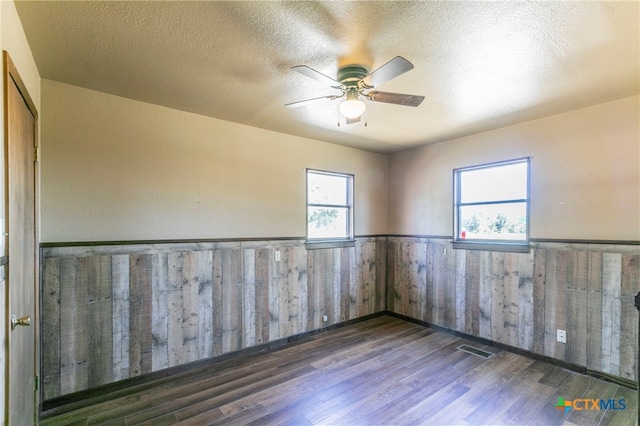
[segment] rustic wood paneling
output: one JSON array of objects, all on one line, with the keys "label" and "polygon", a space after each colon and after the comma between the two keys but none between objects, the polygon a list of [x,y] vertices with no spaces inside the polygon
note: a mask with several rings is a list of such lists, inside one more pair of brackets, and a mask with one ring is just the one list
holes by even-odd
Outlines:
[{"label": "rustic wood paneling", "polygon": [[620,325],[621,267],[621,255],[617,253],[603,253],[602,310],[602,349],[601,353],[602,361],[602,367],[604,371],[609,371],[615,374],[619,373]]},{"label": "rustic wood paneling", "polygon": [[466,276],[465,270],[466,262],[466,256],[467,252],[464,251],[459,253],[453,258],[455,262],[455,283],[453,287],[455,291],[455,300],[456,308],[455,312],[456,316],[455,321],[455,329],[464,332],[466,327],[465,327],[466,295],[466,286],[465,282]]},{"label": "rustic wood paneling", "polygon": [[638,292],[640,284],[640,255],[626,254],[622,254],[620,321],[620,376],[625,378],[632,379],[636,378],[638,354],[634,349],[638,342],[637,338],[639,331],[638,329],[639,323],[637,319],[638,312],[634,305],[634,295]]},{"label": "rustic wood paneling", "polygon": [[396,312],[402,308],[399,305],[396,310],[396,301],[400,299],[400,295],[395,293],[401,288],[399,281],[399,272],[400,268],[398,260],[398,246],[401,244],[397,241],[388,241],[387,245],[386,268],[387,273],[386,300],[387,305],[386,306],[389,311]]},{"label": "rustic wood paneling", "polygon": [[[60,247],[43,249],[43,314],[51,320],[42,323],[43,353],[42,374],[45,400],[77,391],[288,337],[384,310],[386,305],[386,237],[357,239],[355,246],[307,250],[303,241],[291,240],[238,242],[187,243],[121,246]],[[276,250],[281,257],[276,261]]]},{"label": "rustic wood paneling", "polygon": [[222,314],[223,300],[222,296],[223,292],[222,271],[223,270],[222,266],[223,250],[219,249],[215,249],[212,254],[213,260],[213,279],[212,283],[213,315],[213,352],[214,356],[223,354],[222,339],[222,329],[223,319]]},{"label": "rustic wood paneling", "polygon": [[[151,254],[135,254],[130,256],[130,278],[129,283],[130,287],[129,322],[129,376],[138,376],[152,371],[151,344],[152,340],[151,295],[152,285]],[[92,258],[87,256],[81,260],[87,260]],[[100,348],[91,348],[96,351]]]},{"label": "rustic wood paneling", "polygon": [[[112,260],[112,333],[113,348],[112,359],[113,363],[112,368],[112,380],[120,380],[129,377],[129,316],[130,312],[129,305],[129,256],[125,255],[113,255]],[[166,342],[166,323],[165,325],[165,344]],[[166,358],[166,343],[165,345],[165,360]],[[151,331],[156,335],[155,329]]]},{"label": "rustic wood paneling", "polygon": [[[60,262],[60,334],[60,379],[58,392],[64,394],[88,387],[88,350],[87,303],[86,258],[62,258]],[[46,321],[42,328],[46,330]]]},{"label": "rustic wood paneling", "polygon": [[372,312],[378,312],[386,309],[387,279],[387,259],[388,243],[386,238],[378,238],[373,240],[373,244],[375,244],[375,263],[374,267],[376,272],[375,277],[376,281],[375,298],[374,296],[375,304]]},{"label": "rustic wood paneling", "polygon": [[[255,270],[255,284],[256,288],[255,309],[256,314],[255,317],[256,323],[255,327],[256,335],[256,344],[262,344],[270,341],[269,334],[269,288],[270,266],[270,260],[272,257],[272,250],[268,248],[258,248],[256,251],[254,272]],[[306,308],[302,316],[306,318]]]},{"label": "rustic wood paneling", "polygon": [[587,292],[588,282],[588,252],[584,251],[572,251],[568,253],[568,259],[565,284],[567,300],[571,302],[565,303],[566,309],[566,320],[567,328],[570,332],[566,347],[566,360],[571,363],[581,365],[586,365],[586,353],[585,349],[587,344],[587,326],[588,296]]},{"label": "rustic wood paneling", "polygon": [[[446,250],[447,244],[443,239],[389,237],[388,250],[388,310],[451,329],[491,340],[630,380],[637,380],[637,354],[638,314],[633,305],[633,297],[640,289],[640,249],[637,245],[533,243],[530,253],[520,253],[462,250]],[[557,343],[556,329],[567,330],[567,343]],[[423,284],[421,265],[425,258],[427,274]]]},{"label": "rustic wood paneling", "polygon": [[88,387],[94,387],[110,382],[113,370],[112,363],[113,344],[112,279],[112,273],[111,256],[98,256],[88,259],[87,265],[88,269],[87,278],[87,325],[90,331],[88,335],[89,340],[88,379]]},{"label": "rustic wood paneling", "polygon": [[518,256],[519,266],[517,283],[518,293],[518,299],[517,304],[518,310],[518,318],[517,341],[516,346],[523,348],[529,351],[533,351],[534,341],[534,295],[534,262],[533,251],[526,256]]},{"label": "rustic wood paneling", "polygon": [[[480,287],[479,283],[480,279],[480,251],[465,251],[465,257],[466,261],[464,267],[464,273],[463,277],[465,286],[464,322],[464,327],[461,331],[471,335],[479,336],[479,318],[480,309],[479,305]],[[459,271],[458,274],[463,274],[463,271]]]},{"label": "rustic wood paneling", "polygon": [[545,257],[542,250],[532,247],[533,259],[533,347],[533,353],[543,353],[545,344],[545,303],[544,303],[546,268]]},{"label": "rustic wood paneling", "polygon": [[42,360],[41,365],[42,373],[43,399],[45,400],[60,394],[61,374],[61,314],[60,305],[61,301],[60,274],[60,258],[50,258],[43,261],[42,266],[42,281],[48,283],[47,288],[42,293],[42,301],[41,306],[42,312],[43,326],[40,334],[42,343],[41,356]]},{"label": "rustic wood paneling", "polygon": [[589,255],[589,262],[587,302],[589,307],[587,315],[587,331],[593,331],[588,333],[587,348],[587,365],[590,365],[593,370],[604,371],[602,367],[602,358],[601,354],[602,348],[602,335],[601,331],[602,325],[602,304],[603,300],[602,295],[602,289],[603,257],[601,253],[592,251]]},{"label": "rustic wood paneling", "polygon": [[492,254],[491,252],[482,251],[480,255],[479,293],[479,336],[484,338],[491,339],[492,337],[492,297],[491,276]]},{"label": "rustic wood paneling", "polygon": [[222,349],[223,353],[231,352],[242,348],[242,311],[243,307],[241,286],[242,282],[242,253],[240,249],[223,250],[222,261],[222,304],[221,308],[222,316]]}]

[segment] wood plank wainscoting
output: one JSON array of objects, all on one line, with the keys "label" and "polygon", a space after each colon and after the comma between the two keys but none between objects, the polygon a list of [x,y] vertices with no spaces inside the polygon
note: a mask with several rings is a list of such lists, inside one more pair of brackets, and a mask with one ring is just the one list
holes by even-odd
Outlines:
[{"label": "wood plank wainscoting", "polygon": [[[595,374],[601,372],[630,383],[637,382],[638,337],[638,313],[634,306],[634,294],[640,290],[640,244],[612,244],[545,242],[532,242],[530,253],[519,253],[452,249],[449,239],[428,238],[388,237],[388,309],[392,312],[472,336],[489,340],[588,369]],[[566,330],[567,343],[557,343],[556,329]]]},{"label": "wood plank wainscoting", "polygon": [[[42,382],[43,401],[122,380],[212,357],[296,335],[385,310],[386,274],[386,237],[357,238],[355,246],[307,250],[304,240],[236,241],[106,245],[44,245],[42,249]],[[274,260],[278,250],[281,261]]]}]

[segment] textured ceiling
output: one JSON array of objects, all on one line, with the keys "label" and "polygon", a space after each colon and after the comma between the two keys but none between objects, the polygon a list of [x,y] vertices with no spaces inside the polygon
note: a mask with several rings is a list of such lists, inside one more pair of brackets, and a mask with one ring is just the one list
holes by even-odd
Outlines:
[{"label": "textured ceiling", "polygon": [[[639,1],[475,2],[265,1],[260,2],[128,1],[15,1],[41,77],[112,94],[257,127],[385,153],[437,142],[638,94],[640,54],[639,38]],[[419,108],[369,102],[361,123],[339,126],[338,102],[324,99],[293,110],[283,104],[340,92],[291,70],[291,66],[303,64],[335,78],[339,65],[358,63],[375,69],[399,54],[413,63],[415,68],[375,89],[426,96]]]}]

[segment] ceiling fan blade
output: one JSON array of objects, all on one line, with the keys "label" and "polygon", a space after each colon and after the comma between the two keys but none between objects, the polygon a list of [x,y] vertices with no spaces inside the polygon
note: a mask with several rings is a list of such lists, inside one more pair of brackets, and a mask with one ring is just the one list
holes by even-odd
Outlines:
[{"label": "ceiling fan blade", "polygon": [[372,88],[380,85],[414,68],[413,64],[404,58],[397,56],[385,64],[370,73],[361,80],[366,88]]},{"label": "ceiling fan blade", "polygon": [[343,95],[327,95],[329,96],[325,96],[314,98],[304,100],[285,104],[286,107],[291,108],[296,108],[318,100],[325,99],[335,100],[336,99],[342,96]]},{"label": "ceiling fan blade", "polygon": [[292,69],[306,76],[316,80],[322,83],[327,84],[332,87],[340,89],[344,87],[341,83],[336,80],[321,73],[305,65],[299,65],[292,67]]},{"label": "ceiling fan blade", "polygon": [[379,102],[395,104],[399,105],[416,107],[421,104],[425,97],[423,96],[403,94],[396,93],[375,91],[371,91],[366,94],[367,98],[372,101]]}]

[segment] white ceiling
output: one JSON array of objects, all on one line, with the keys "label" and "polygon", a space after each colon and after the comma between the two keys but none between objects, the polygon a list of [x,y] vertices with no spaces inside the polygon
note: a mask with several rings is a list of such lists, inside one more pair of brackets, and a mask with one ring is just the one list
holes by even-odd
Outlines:
[{"label": "white ceiling", "polygon": [[[639,94],[639,55],[640,1],[514,1],[510,2],[468,1],[321,1],[203,2],[187,1],[16,1],[16,6],[42,78],[257,127],[385,153],[398,151]],[[283,104],[339,92],[291,70],[291,66],[304,64],[334,78],[339,65],[361,63],[375,69],[399,54],[413,63],[416,67],[375,89],[426,96],[419,108],[369,102],[362,123],[338,126],[338,101],[322,100],[292,110]]]}]

